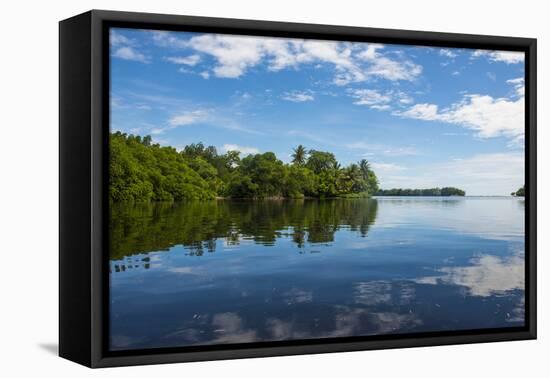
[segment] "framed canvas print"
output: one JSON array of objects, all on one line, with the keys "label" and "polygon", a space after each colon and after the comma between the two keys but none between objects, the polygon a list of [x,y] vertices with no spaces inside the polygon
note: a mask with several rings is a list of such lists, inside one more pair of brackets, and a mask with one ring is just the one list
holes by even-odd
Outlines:
[{"label": "framed canvas print", "polygon": [[91,367],[144,364],[528,339],[536,338],[536,40],[532,39],[102,11],[92,11],[60,22],[60,356]]}]

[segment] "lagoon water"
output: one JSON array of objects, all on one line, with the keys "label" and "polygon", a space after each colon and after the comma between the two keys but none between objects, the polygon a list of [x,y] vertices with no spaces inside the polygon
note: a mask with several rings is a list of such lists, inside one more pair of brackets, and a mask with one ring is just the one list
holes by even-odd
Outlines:
[{"label": "lagoon water", "polygon": [[127,206],[116,205],[112,207],[110,281],[110,349],[117,350],[372,335],[523,326],[524,319],[524,199],[507,197],[379,197],[371,199],[296,200],[235,200]]}]

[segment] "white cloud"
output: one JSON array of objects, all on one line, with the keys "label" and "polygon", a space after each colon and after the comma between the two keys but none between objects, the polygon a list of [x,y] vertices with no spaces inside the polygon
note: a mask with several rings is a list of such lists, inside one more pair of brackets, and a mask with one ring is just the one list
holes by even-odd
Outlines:
[{"label": "white cloud", "polygon": [[314,96],[308,91],[293,91],[289,92],[285,92],[281,98],[287,101],[296,102],[301,102],[312,101],[314,100]]},{"label": "white cloud", "polygon": [[397,93],[397,95],[400,104],[408,105],[413,103],[414,101],[414,99],[410,96],[404,92],[401,92],[401,91]]},{"label": "white cloud", "polygon": [[409,118],[425,120],[439,120],[440,116],[438,113],[438,105],[433,104],[422,103],[424,104],[417,104],[413,106],[407,110],[402,112],[398,112],[395,114],[405,118]]},{"label": "white cloud", "polygon": [[221,149],[223,153],[230,151],[238,151],[242,154],[244,155],[257,154],[261,151],[258,149],[254,147],[240,146],[236,144],[224,144]]},{"label": "white cloud", "polygon": [[347,148],[357,150],[364,150],[361,155],[365,157],[375,155],[382,155],[390,157],[415,156],[419,154],[416,148],[412,146],[392,146],[381,144],[365,143],[367,142],[358,141],[346,145]]},{"label": "white cloud", "polygon": [[481,50],[475,50],[472,54],[473,58],[483,57],[487,57],[490,61],[497,62],[503,62],[507,64],[515,64],[524,62],[524,52],[503,51]]},{"label": "white cloud", "polygon": [[371,105],[370,108],[381,111],[386,111],[391,110],[391,106],[389,105]]},{"label": "white cloud", "polygon": [[402,166],[397,164],[391,163],[380,163],[372,162],[371,165],[375,172],[383,171],[384,172],[392,172],[401,171],[405,169],[406,168]]},{"label": "white cloud", "polygon": [[443,48],[445,49],[440,49],[439,52],[440,55],[443,56],[450,58],[454,58],[459,55],[458,54],[454,52],[450,49],[447,49]]},{"label": "white cloud", "polygon": [[362,51],[359,55],[360,58],[366,60],[375,60],[378,55],[377,51],[383,49],[384,45],[380,44],[372,43],[367,45],[367,48]]},{"label": "white cloud", "polygon": [[236,78],[245,73],[247,69],[259,63],[263,55],[262,47],[260,38],[209,34],[192,37],[188,42],[188,46],[198,51],[214,56],[219,64],[213,69],[214,73],[217,77],[228,78]]},{"label": "white cloud", "polygon": [[488,95],[466,94],[461,101],[441,110],[434,104],[417,104],[404,111],[393,112],[398,116],[429,121],[438,121],[458,125],[476,131],[478,137],[487,138],[505,136],[519,143],[523,140],[525,127],[524,113],[525,107],[523,95],[524,91],[523,84],[518,78],[507,82],[514,85],[517,95],[512,98],[494,98]]},{"label": "white cloud", "polygon": [[164,128],[153,128],[150,130],[150,134],[155,135],[157,135],[164,134],[165,130]]},{"label": "white cloud", "polygon": [[153,34],[153,41],[157,44],[164,47],[179,48],[184,48],[188,47],[188,42],[186,39],[178,38],[171,32],[163,31],[154,31]]},{"label": "white cloud", "polygon": [[190,66],[194,66],[199,63],[201,59],[199,55],[195,54],[191,55],[182,57],[167,57],[166,60],[172,63],[177,64],[181,64]]},{"label": "white cloud", "polygon": [[355,99],[354,104],[357,105],[363,105],[368,106],[372,109],[385,111],[390,109],[393,107],[389,104],[392,103],[396,106],[400,107],[414,103],[414,99],[404,92],[403,91],[391,90],[383,92],[373,89],[348,89],[347,91],[348,95]]},{"label": "white cloud", "polygon": [[147,57],[143,54],[137,51],[132,47],[128,46],[123,46],[125,47],[120,47],[116,49],[113,53],[113,56],[120,59],[140,62],[144,63],[148,63],[149,61]]},{"label": "white cloud", "polygon": [[186,112],[176,115],[169,119],[168,123],[172,127],[185,126],[197,123],[205,120],[208,114],[208,112],[204,110],[196,110],[194,111],[190,111]]},{"label": "white cloud", "polygon": [[111,46],[130,45],[134,44],[132,43],[134,42],[125,36],[117,32],[113,29],[112,30],[111,28],[109,37],[110,39],[109,41]]},{"label": "white cloud", "polygon": [[379,91],[371,89],[351,89],[347,91],[351,97],[355,98],[354,104],[359,105],[365,105],[369,106],[376,105],[383,105],[389,103],[392,99],[389,93],[384,94]]},{"label": "white cloud", "polygon": [[516,95],[520,96],[524,96],[525,94],[525,89],[524,78],[519,78],[511,79],[506,81],[506,83],[513,85],[516,92]]},{"label": "white cloud", "polygon": [[[170,33],[155,33],[153,39],[159,45],[175,48],[190,48],[200,53],[212,56],[217,62],[211,72],[217,77],[226,78],[236,78],[240,77],[259,64],[265,63],[268,70],[277,71],[289,68],[297,69],[301,64],[312,64],[319,68],[321,63],[334,65],[335,72],[333,83],[337,85],[344,85],[354,82],[361,82],[366,80],[370,77],[377,77],[392,81],[403,80],[414,80],[422,71],[422,67],[408,60],[398,61],[391,59],[379,52],[384,46],[376,44],[360,44],[345,42],[290,39],[260,37],[207,34],[195,36],[187,40],[177,37]],[[360,47],[362,52],[357,53]]]},{"label": "white cloud", "polygon": [[113,49],[112,56],[120,59],[145,63],[149,63],[149,58],[137,50],[135,41],[119,33],[112,29],[109,36],[111,49]]},{"label": "white cloud", "polygon": [[422,73],[422,66],[416,64],[408,60],[397,61],[389,58],[378,53],[378,50],[384,48],[379,45],[375,45],[374,47],[370,46],[360,54],[360,58],[370,63],[370,65],[366,70],[366,74],[369,76],[377,76],[392,81],[403,80],[412,81]]},{"label": "white cloud", "polygon": [[202,71],[199,75],[205,79],[209,79],[210,75],[208,71]]}]

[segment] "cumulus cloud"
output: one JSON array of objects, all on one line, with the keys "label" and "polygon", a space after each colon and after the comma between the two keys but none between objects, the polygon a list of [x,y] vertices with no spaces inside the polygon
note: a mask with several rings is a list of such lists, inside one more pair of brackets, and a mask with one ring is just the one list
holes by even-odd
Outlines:
[{"label": "cumulus cloud", "polygon": [[125,46],[118,48],[114,51],[112,55],[117,58],[119,58],[125,60],[135,61],[144,63],[148,63],[149,61],[147,57],[143,54],[139,52],[132,47],[128,46]]},{"label": "cumulus cloud", "polygon": [[397,164],[392,163],[372,162],[371,165],[373,169],[377,172],[381,171],[384,172],[392,172],[401,171],[405,169],[406,168],[402,166]]},{"label": "cumulus cloud", "polygon": [[241,146],[236,144],[223,144],[221,151],[225,153],[229,151],[237,151],[244,155],[258,154],[260,152],[258,148],[245,146]]},{"label": "cumulus cloud", "polygon": [[135,43],[130,39],[123,35],[113,29],[111,29],[110,34],[110,39],[109,41],[111,46],[132,45]]},{"label": "cumulus cloud", "polygon": [[109,41],[112,52],[113,57],[125,60],[141,62],[142,63],[149,63],[149,58],[142,53],[138,51],[135,41],[114,30],[110,30]]},{"label": "cumulus cloud", "polygon": [[307,64],[331,64],[335,70],[333,83],[337,85],[344,85],[355,82],[362,82],[371,77],[377,77],[392,81],[405,80],[413,80],[422,73],[422,67],[409,60],[394,60],[380,52],[385,46],[377,44],[363,44],[329,41],[306,40],[212,34],[198,35],[188,39],[178,37],[174,34],[165,32],[154,34],[153,40],[158,44],[166,47],[192,49],[198,53],[208,55],[214,58],[216,63],[211,72],[214,76],[222,78],[236,78],[240,77],[256,66],[265,63],[267,70],[278,71],[289,68],[298,69],[300,65]]},{"label": "cumulus cloud", "polygon": [[195,54],[191,55],[182,57],[167,57],[166,60],[172,63],[177,64],[192,66],[194,66],[199,63],[201,59],[199,55]]},{"label": "cumulus cloud", "polygon": [[512,85],[513,85],[517,96],[524,96],[525,94],[525,87],[524,78],[519,77],[521,78],[510,79],[505,82]]},{"label": "cumulus cloud", "polygon": [[404,111],[397,111],[393,113],[404,118],[409,118],[430,121],[438,121],[458,125],[475,131],[477,136],[481,138],[488,138],[500,136],[510,137],[516,144],[522,144],[524,137],[525,126],[524,113],[525,108],[524,97],[524,87],[522,79],[513,79],[506,81],[514,86],[517,95],[512,98],[495,98],[489,95],[471,94],[464,95],[463,99],[447,108],[441,109],[435,104],[424,103],[415,105]]},{"label": "cumulus cloud", "polygon": [[413,98],[404,92],[403,91],[393,90],[382,91],[374,89],[353,89],[349,88],[347,92],[349,96],[355,99],[354,104],[359,105],[367,106],[372,109],[384,111],[391,110],[393,106],[401,108],[414,102]]},{"label": "cumulus cloud", "polygon": [[475,50],[472,54],[472,58],[485,57],[491,61],[496,62],[503,62],[507,64],[516,64],[524,62],[525,54],[522,52],[504,51],[482,50]]},{"label": "cumulus cloud", "polygon": [[390,93],[383,93],[377,90],[371,89],[350,89],[348,92],[351,97],[355,98],[354,104],[358,105],[377,106],[388,104],[392,99]]},{"label": "cumulus cloud", "polygon": [[165,31],[154,31],[153,34],[153,41],[158,45],[163,47],[178,48],[184,48],[188,47],[188,41],[185,39],[176,37],[173,33]]},{"label": "cumulus cloud", "polygon": [[409,60],[400,60],[402,61],[393,60],[377,52],[383,48],[380,44],[374,46],[370,46],[360,54],[360,58],[371,64],[369,66],[366,70],[366,74],[369,76],[377,76],[392,81],[403,80],[412,81],[422,73],[422,66],[416,64]]},{"label": "cumulus cloud", "polygon": [[407,110],[402,112],[400,112],[395,114],[405,118],[409,118],[425,120],[433,121],[434,120],[439,120],[440,116],[438,112],[438,105],[425,103],[416,104]]},{"label": "cumulus cloud", "polygon": [[312,92],[308,91],[293,91],[289,92],[286,92],[280,97],[284,100],[294,102],[302,102],[313,101],[314,99]]},{"label": "cumulus cloud", "polygon": [[450,58],[454,58],[458,56],[458,54],[452,50],[451,49],[447,49],[443,48],[445,49],[440,49],[439,52],[440,55],[443,56]]},{"label": "cumulus cloud", "polygon": [[205,120],[208,114],[207,110],[196,110],[192,111],[189,111],[178,114],[170,118],[168,122],[170,126],[174,127],[185,126],[197,123]]}]

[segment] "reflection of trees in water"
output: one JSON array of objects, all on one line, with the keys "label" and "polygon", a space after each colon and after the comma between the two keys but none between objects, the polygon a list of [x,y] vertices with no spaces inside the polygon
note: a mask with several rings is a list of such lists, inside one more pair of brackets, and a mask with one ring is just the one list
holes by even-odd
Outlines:
[{"label": "reflection of trees in water", "polygon": [[256,243],[268,246],[274,245],[277,239],[288,235],[299,248],[304,247],[308,243],[325,243],[333,241],[335,232],[342,228],[357,232],[362,236],[366,236],[370,227],[375,221],[377,210],[377,201],[372,199],[336,199],[332,200],[224,200],[205,202],[193,202],[144,204],[132,206],[120,204],[111,207],[111,244],[110,255],[112,260],[117,260],[127,256],[154,251],[167,250],[176,245],[182,245],[189,249],[191,255],[202,255],[205,251],[214,252],[216,248],[216,239],[223,238],[228,245],[238,245],[242,239],[252,240]]}]

